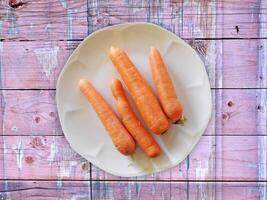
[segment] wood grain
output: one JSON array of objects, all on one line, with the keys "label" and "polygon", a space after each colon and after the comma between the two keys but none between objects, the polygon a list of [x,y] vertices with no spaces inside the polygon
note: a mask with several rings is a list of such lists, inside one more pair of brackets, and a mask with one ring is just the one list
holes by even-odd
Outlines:
[{"label": "wood grain", "polygon": [[35,1],[31,0],[24,0],[22,5],[17,7],[11,7],[8,0],[3,0],[0,5],[0,15],[3,22],[0,28],[1,32],[1,39],[5,41],[34,40],[54,41],[61,40],[82,40],[87,34],[106,26],[128,22],[146,21],[158,24],[185,38],[253,38],[266,37],[267,32],[262,32],[260,37],[258,27],[264,25],[265,21],[258,18],[259,14],[264,13],[267,7],[267,3],[262,3],[260,8],[256,0],[249,0],[242,4],[227,0],[221,1],[194,1],[190,0],[182,1],[183,0],[175,1],[170,0],[164,1],[142,1],[138,0],[126,1],[109,1],[105,0],[98,1],[96,0],[88,1],[88,9],[86,0],[81,1],[53,0],[46,1],[42,0]]},{"label": "wood grain", "polygon": [[[54,42],[3,42],[0,47],[2,53],[0,66],[1,66],[2,89],[55,89],[57,80],[60,72],[73,50],[77,47],[80,42],[78,41],[67,42],[61,41]],[[257,84],[258,79],[259,81],[266,82],[265,74],[258,74],[257,71],[258,57],[259,53],[263,51],[260,43],[263,40],[225,40],[221,41],[207,40],[186,40],[198,53],[205,64],[212,88],[264,88],[266,84],[261,85]],[[263,72],[266,71],[267,66],[263,64],[261,65]],[[222,81],[224,83],[218,85],[218,81]],[[217,58],[213,56],[217,54]]]},{"label": "wood grain", "polygon": [[[257,173],[259,161],[261,165],[267,165],[266,160],[258,160],[258,152],[263,151],[262,147],[258,145],[258,139],[266,140],[266,136],[260,136],[256,137],[252,136],[203,136],[199,143],[187,159],[178,166],[168,170],[150,175],[130,178],[131,179],[113,176],[92,165],[92,180],[151,180],[156,181],[167,180],[176,180],[183,181],[187,180],[194,181],[218,180],[229,181],[267,181],[267,177],[263,176],[259,177]],[[90,166],[88,162],[73,151],[67,142],[64,136],[12,136],[3,136],[1,139],[1,152],[0,157],[2,165],[0,167],[3,177],[0,178],[11,180],[15,179],[32,180],[90,180]],[[219,167],[217,163],[223,163]]]},{"label": "wood grain", "polygon": [[0,199],[10,199],[15,200],[19,199],[36,200],[65,200],[87,200],[91,198],[90,189],[90,181],[70,181],[66,182],[48,181],[0,181]]},{"label": "wood grain", "polygon": [[[92,185],[93,199],[153,199],[157,200],[162,199],[177,199],[181,200],[190,199],[202,200],[207,199],[232,199],[239,200],[248,199],[255,200],[259,198],[260,194],[259,188],[265,189],[266,189],[266,184],[262,184],[260,187],[255,183],[250,183],[226,182],[222,183],[218,182],[199,182],[195,183],[173,182],[168,183],[156,182],[94,182],[93,180]],[[222,184],[222,188],[219,189],[215,187],[220,184]]]},{"label": "wood grain", "polygon": [[[129,199],[156,199],[178,199],[182,200],[191,199],[211,199],[215,198],[232,199],[238,200],[245,199],[255,200],[259,198],[260,194],[259,188],[266,189],[266,184],[264,183],[259,187],[254,183],[224,182],[223,184],[222,190],[210,190],[209,188],[215,188],[221,182],[212,182],[208,183],[204,182],[193,183],[181,182],[172,182],[170,183],[160,182],[98,182],[92,181],[92,198],[97,200],[122,199],[122,200]],[[55,181],[3,181],[0,183],[1,189],[6,188],[5,191],[1,190],[0,198],[5,199],[18,199],[41,200],[56,200],[60,199],[81,200],[90,199],[90,182],[86,181],[72,181],[64,182],[60,185]],[[208,189],[202,192],[201,188]]]},{"label": "wood grain", "polygon": [[[2,22],[0,26],[0,39],[6,41],[37,40],[50,41],[83,39],[87,34],[87,1],[85,0],[76,1],[62,0],[22,0],[23,4],[20,6],[12,6],[9,0],[3,0],[0,4],[0,18]],[[20,1],[16,0],[15,3]]]},{"label": "wood grain", "polygon": [[[2,118],[2,135],[27,135],[32,136],[59,135],[63,135],[57,112],[55,98],[55,91],[40,91],[22,90],[20,91],[6,90],[2,92],[2,103],[0,119]],[[264,116],[266,120],[266,104],[267,90],[252,89],[248,90],[226,89],[228,90],[212,90],[212,95],[214,100],[213,105],[213,115],[208,127],[204,134],[207,135],[266,135],[266,122]],[[221,97],[217,95],[218,91],[222,92]],[[220,123],[221,125],[221,130],[217,130]],[[258,96],[260,91],[262,97]],[[221,107],[218,107],[221,103]]]},{"label": "wood grain", "polygon": [[[51,199],[207,199],[256,199],[265,200],[267,195],[266,183],[267,179],[267,137],[266,132],[267,106],[267,38],[267,1],[247,0],[241,3],[236,0],[203,1],[187,0],[166,0],[162,1],[134,0],[129,1],[85,0],[80,1],[62,0],[2,0],[0,4],[0,87],[1,91],[0,124],[1,135],[0,142],[0,199],[25,199],[38,200]],[[180,165],[160,173],[127,179],[110,175],[91,164],[73,151],[64,137],[60,126],[55,103],[55,87],[58,76],[68,57],[84,37],[100,28],[120,23],[143,21],[155,23],[173,32],[186,40],[198,53],[205,64],[212,88],[213,112],[209,126],[195,149]]]}]

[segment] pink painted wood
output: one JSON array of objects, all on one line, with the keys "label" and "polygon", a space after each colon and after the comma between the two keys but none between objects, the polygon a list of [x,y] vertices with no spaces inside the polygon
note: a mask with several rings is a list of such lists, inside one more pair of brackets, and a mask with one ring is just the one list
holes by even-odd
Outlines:
[{"label": "pink painted wood", "polygon": [[[173,182],[169,183],[161,182],[103,182],[92,181],[92,195],[93,199],[109,200],[113,198],[116,199],[138,199],[142,200],[153,199],[177,199],[181,200],[192,199],[209,199],[218,198],[240,200],[247,199],[254,200],[259,199],[260,195],[259,188],[266,189],[266,184],[262,183],[259,187],[256,183],[244,183],[234,182],[228,183],[212,182],[208,183],[204,182],[193,183],[181,182]],[[90,181],[70,181],[66,182],[46,181],[2,181],[0,184],[2,188],[6,187],[7,191],[0,194],[1,199],[18,199],[41,200],[73,199],[80,200],[85,200],[90,199]],[[222,184],[222,189],[215,190],[218,184]],[[203,193],[203,191],[207,191],[207,193]]]},{"label": "pink painted wood", "polygon": [[[267,25],[267,1],[248,0],[242,3],[236,0],[203,1],[181,0],[149,1],[133,0],[129,1],[85,0],[80,1],[62,0],[2,0],[0,4],[0,62],[1,88],[0,127],[1,132],[0,143],[0,199],[92,199],[176,199],[267,199],[266,183],[261,181],[267,181],[267,125],[267,63]],[[201,140],[190,156],[178,166],[163,172],[141,177],[128,179],[107,174],[82,158],[71,149],[64,137],[58,119],[55,102],[55,86],[58,76],[68,57],[86,35],[103,27],[115,24],[136,21],[146,21],[161,25],[183,38],[196,50],[204,62],[210,79],[213,102],[213,115],[209,126]]]},{"label": "pink painted wood", "polygon": [[[57,80],[60,72],[71,53],[78,45],[81,41],[74,41],[70,42],[60,41],[47,42],[5,42],[0,46],[2,53],[1,58],[2,72],[1,76],[2,80],[2,88],[7,89],[55,89]],[[260,48],[260,39],[254,40],[197,40],[186,40],[198,53],[204,62],[209,76],[212,88],[261,88],[262,86],[256,84],[258,80],[265,81],[267,80],[260,78],[264,76],[257,74],[258,55],[258,51]],[[216,81],[218,76],[222,76],[223,85],[217,85]],[[217,62],[215,57],[216,53],[218,57],[217,60],[221,59],[223,63]]]},{"label": "pink painted wood", "polygon": [[[267,177],[258,178],[257,173],[259,164],[266,165],[266,160],[259,160],[257,154],[263,147],[258,146],[258,140],[266,140],[266,136],[258,136],[258,138],[254,136],[203,136],[199,143],[187,159],[178,166],[163,172],[145,176],[130,178],[126,178],[113,176],[101,170],[94,166],[90,167],[88,162],[72,150],[63,136],[12,136],[3,136],[1,139],[2,148],[0,154],[2,158],[0,169],[3,173],[0,179],[4,179],[56,180],[90,180],[90,168],[92,169],[92,180],[152,180],[156,181],[167,180],[176,180],[183,181],[187,180],[194,181],[203,181],[208,180],[213,181],[217,180],[230,181],[255,181],[259,180],[263,181],[267,181]],[[220,166],[216,163],[222,163]]]},{"label": "pink painted wood", "polygon": [[2,22],[0,26],[1,32],[0,38],[5,41],[35,40],[40,41],[51,41],[81,39],[87,35],[87,1],[85,0],[74,1],[64,0],[22,0],[24,1],[16,0],[2,0],[0,3],[0,14]]},{"label": "pink painted wood", "polygon": [[[31,135],[29,136],[38,135],[63,135],[56,109],[55,95],[55,91],[18,91],[2,91],[2,116],[2,130],[1,134],[6,135]],[[264,128],[267,123],[263,120],[257,122],[257,116],[266,116],[266,112],[264,112],[265,107],[264,102],[258,102],[257,93],[262,90],[256,89],[251,89],[247,90],[239,89],[228,89],[223,91],[221,97],[216,94],[217,90],[212,90],[212,94],[214,101],[214,110],[212,118],[208,127],[204,134],[205,135],[266,135]],[[222,125],[222,129],[221,132],[216,131],[216,120],[219,120]],[[267,94],[263,92],[261,97],[266,100]],[[216,108],[219,104],[223,104],[221,108],[217,109]]]},{"label": "pink painted wood", "polygon": [[35,200],[56,200],[61,199],[68,200],[66,199],[73,200],[87,200],[91,198],[90,189],[90,181],[70,181],[66,182],[56,181],[1,181],[0,184],[1,191],[0,195],[0,199],[7,199],[16,200],[20,199]]}]

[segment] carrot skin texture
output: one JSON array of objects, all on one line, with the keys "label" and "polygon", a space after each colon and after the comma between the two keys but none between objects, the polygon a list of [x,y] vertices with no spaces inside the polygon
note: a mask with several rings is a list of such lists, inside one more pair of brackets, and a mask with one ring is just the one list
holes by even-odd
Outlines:
[{"label": "carrot skin texture", "polygon": [[156,134],[160,134],[166,131],[169,127],[169,122],[162,109],[156,97],[153,93],[145,80],[130,59],[125,51],[119,48],[111,47],[109,54],[110,59],[119,73],[124,82],[128,89],[140,113],[149,129]]},{"label": "carrot skin texture", "polygon": [[97,114],[102,123],[109,134],[111,138],[113,143],[119,152],[125,155],[130,155],[134,153],[135,149],[135,142],[129,133],[126,129],[122,124],[116,115],[108,104],[103,97],[94,87],[89,81],[85,80],[80,80],[79,86],[80,90],[90,103]]},{"label": "carrot skin texture", "polygon": [[110,88],[114,97],[116,101],[117,109],[123,123],[135,140],[140,146],[147,156],[151,157],[155,157],[160,154],[160,147],[154,139],[150,134],[144,127],[133,111],[124,91],[123,87],[121,83],[118,79],[113,79],[110,83]]},{"label": "carrot skin texture", "polygon": [[152,47],[150,51],[149,60],[151,70],[154,83],[155,83],[160,102],[163,109],[168,118],[172,120],[172,121],[176,121],[180,119],[182,117],[183,109],[182,105],[177,96],[171,79],[166,66],[162,58],[158,49],[153,47]]}]

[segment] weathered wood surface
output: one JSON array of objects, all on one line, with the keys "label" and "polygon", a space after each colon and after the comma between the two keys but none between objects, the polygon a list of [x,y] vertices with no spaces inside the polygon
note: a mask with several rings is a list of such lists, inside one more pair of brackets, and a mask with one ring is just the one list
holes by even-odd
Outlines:
[{"label": "weathered wood surface", "polygon": [[[2,129],[1,135],[27,135],[32,136],[37,135],[41,136],[52,135],[63,135],[56,108],[55,95],[55,91],[50,91],[42,90],[38,91],[32,90],[21,91],[5,90],[2,93],[2,103],[0,120],[2,118]],[[223,93],[219,95],[217,90],[212,90],[213,101],[213,114],[209,125],[204,135],[265,135],[267,134],[264,128],[266,125],[266,121],[260,119],[266,119],[266,109],[267,89],[251,89],[247,90],[239,89],[227,89],[223,90],[218,90]],[[221,130],[217,129],[220,124]],[[258,96],[260,92],[262,96]]]},{"label": "weathered wood surface", "polygon": [[[229,183],[211,182],[199,182],[195,183],[173,182],[168,183],[156,182],[96,182],[92,181],[92,193],[93,199],[105,199],[103,200],[112,199],[156,199],[154,200],[171,199],[169,200],[176,199],[182,200],[191,199],[195,200],[218,199],[230,199],[241,200],[248,199],[255,200],[260,198],[261,194],[260,189],[266,190],[266,184],[264,183],[260,186],[255,183],[243,183],[233,182]],[[223,187],[218,187],[221,183]]]},{"label": "weathered wood surface", "polygon": [[[219,199],[221,198],[226,199],[245,200],[243,199],[256,200],[261,196],[259,188],[266,190],[266,183],[261,183],[260,187],[256,182],[249,183],[231,182],[232,183],[210,182],[200,182],[196,183],[180,182],[131,182],[133,181],[125,182],[98,182],[94,181],[91,183],[92,188],[89,181],[73,181],[63,182],[59,185],[56,181],[2,181],[0,184],[1,188],[0,199],[18,199],[41,200],[67,200],[65,199],[74,200],[85,200],[90,199],[91,195],[90,192],[92,189],[92,199],[110,200],[111,199],[121,200],[132,199],[144,200],[151,199],[157,200],[168,199],[177,199],[181,200],[192,199],[198,200],[205,199]],[[221,188],[216,187],[220,184],[222,184]]]},{"label": "weathered wood surface", "polygon": [[[91,180],[120,180],[148,180],[159,181],[163,180],[170,181],[176,180],[183,181],[187,180],[194,181],[215,181],[267,181],[267,177],[258,177],[259,167],[267,164],[267,160],[259,157],[258,153],[265,150],[263,146],[259,146],[258,143],[260,140],[266,142],[267,136],[203,136],[199,143],[187,159],[178,166],[163,172],[145,176],[130,178],[126,178],[113,176],[105,172],[90,164],[71,149],[64,136],[12,136],[3,136],[1,139],[1,146],[0,157],[2,165],[0,167],[0,179],[16,180],[20,179],[27,180]],[[221,162],[221,165],[216,164]]]},{"label": "weathered wood surface", "polygon": [[90,181],[70,181],[66,182],[48,181],[0,181],[0,199],[7,200],[11,199],[14,200],[22,199],[33,200],[86,200],[90,199],[91,195],[91,186]]},{"label": "weathered wood surface", "polygon": [[[55,89],[57,80],[60,72],[71,53],[81,41],[74,41],[66,43],[65,41],[41,42],[28,42],[4,42],[0,43],[1,74],[2,82],[1,89]],[[199,54],[206,66],[212,88],[262,88],[266,87],[267,80],[262,73],[258,72],[258,62],[259,54],[267,48],[266,44],[259,39],[251,39],[249,40],[186,40]],[[266,70],[267,66],[262,63],[261,67]],[[223,81],[221,85],[218,84],[219,81]],[[262,82],[262,85],[258,85],[258,82]]]},{"label": "weathered wood surface", "polygon": [[24,1],[16,0],[1,0],[0,5],[0,39],[6,41],[34,40],[41,41],[39,40],[48,41],[83,39],[88,34],[87,21],[87,0],[71,1],[73,0],[22,0]]},{"label": "weathered wood surface", "polygon": [[[1,79],[0,136],[0,199],[53,199],[133,199],[266,199],[267,191],[267,88],[267,1],[246,0],[241,2],[236,0],[202,1],[188,0],[166,0],[162,1],[134,0],[129,1],[85,0],[80,1],[66,0],[2,0],[0,4],[0,71]],[[197,51],[205,63],[212,89],[213,101],[213,115],[209,126],[198,145],[185,161],[178,166],[160,173],[131,179],[113,176],[104,172],[81,157],[72,150],[64,137],[59,122],[55,102],[55,85],[59,74],[70,54],[87,34],[104,27],[118,23],[144,21],[161,25],[183,38]]]},{"label": "weathered wood surface", "polygon": [[[23,4],[16,3],[20,0],[3,0],[0,5],[1,27],[1,39],[6,41],[13,40],[72,40],[83,39],[86,35],[102,27],[115,24],[127,22],[146,21],[161,25],[168,29],[185,38],[259,38],[259,32],[258,27],[267,23],[257,16],[260,14],[266,14],[267,2],[260,4],[254,0],[249,0],[241,4],[236,1],[225,0],[215,1],[196,1],[188,0],[184,1],[180,0],[176,1],[171,0],[161,1],[142,1],[138,0],[126,1],[110,1],[84,0],[80,1],[56,0],[51,0],[47,1],[41,0],[36,1],[32,0],[23,0]],[[267,37],[267,32],[263,31],[261,37]]]}]

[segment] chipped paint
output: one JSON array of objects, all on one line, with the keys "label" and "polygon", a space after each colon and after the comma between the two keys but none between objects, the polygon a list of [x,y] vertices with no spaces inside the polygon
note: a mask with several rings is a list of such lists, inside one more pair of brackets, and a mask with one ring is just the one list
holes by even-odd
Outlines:
[{"label": "chipped paint", "polygon": [[54,135],[52,139],[53,141],[50,145],[50,152],[47,160],[49,161],[49,165],[51,166],[55,159],[56,153],[58,150],[57,145],[57,141],[55,136]]},{"label": "chipped paint", "polygon": [[17,167],[18,169],[22,169],[22,162],[23,164],[22,160],[24,156],[24,152],[22,148],[22,140],[21,138],[19,144],[17,144],[13,145],[12,149],[15,151],[16,157],[16,161]]},{"label": "chipped paint", "polygon": [[58,53],[59,47],[55,46],[57,47],[49,48],[39,48],[34,50],[34,52],[36,56],[38,61],[43,68],[43,72],[44,71],[47,78],[49,78],[50,77],[52,72],[58,64]]},{"label": "chipped paint", "polygon": [[[257,84],[257,88],[263,88],[267,86],[267,79],[266,81],[267,73],[267,56],[266,58],[267,52],[267,43],[265,39],[260,39],[258,45],[263,48],[259,49],[257,68],[257,78],[258,76]],[[257,90],[256,94],[257,98],[257,105],[260,105],[261,107],[257,114],[257,134],[266,134],[267,130],[267,127],[262,125],[267,123],[267,94],[265,90]],[[258,180],[265,180],[267,176],[267,165],[266,167],[267,159],[267,136],[258,136]],[[263,200],[267,199],[266,183],[262,183],[258,183],[259,196],[259,200]],[[267,26],[263,23],[259,23],[259,38],[263,38],[267,31]],[[266,15],[260,12],[259,17],[260,22],[266,22],[267,18]],[[265,1],[260,1],[260,6],[259,10],[261,11],[265,6]],[[260,79],[261,76],[264,79]]]},{"label": "chipped paint", "polygon": [[57,183],[57,188],[61,188],[63,184],[62,181],[63,180],[57,180],[56,185]]},{"label": "chipped paint", "polygon": [[71,200],[79,200],[81,198],[86,198],[86,197],[90,198],[86,193],[82,192],[81,192],[77,194],[73,194],[70,199]]},{"label": "chipped paint", "polygon": [[61,4],[64,9],[67,9],[67,1],[65,0],[59,0]]},{"label": "chipped paint", "polygon": [[[2,199],[7,200],[11,200],[11,193],[9,192],[4,192],[4,198]],[[8,182],[6,179],[4,182],[5,191],[9,191]]]},{"label": "chipped paint", "polygon": [[136,190],[137,188],[136,194],[137,192],[136,197],[137,195],[137,200],[141,199],[140,198],[140,194],[142,186],[140,183],[137,183],[136,186],[137,186]]},{"label": "chipped paint", "polygon": [[67,38],[68,40],[72,40],[73,38],[73,25],[72,20],[73,22],[72,12],[74,12],[70,9],[68,9],[67,14]]},{"label": "chipped paint", "polygon": [[44,29],[46,32],[49,32],[49,29],[53,26],[51,24],[47,24]]},{"label": "chipped paint", "polygon": [[70,177],[72,169],[74,168],[72,167],[74,167],[79,163],[76,161],[68,161],[70,162],[65,163],[67,162],[61,162],[60,165],[59,177],[61,178],[66,177]]},{"label": "chipped paint", "polygon": [[198,161],[197,163],[196,172],[196,180],[205,180],[208,175],[209,169],[209,165],[207,161],[203,164],[202,161]]},{"label": "chipped paint", "polygon": [[10,129],[14,132],[18,132],[18,128],[15,126],[14,126]]},{"label": "chipped paint", "polygon": [[5,16],[4,21],[8,21],[9,23],[8,35],[11,36],[17,35],[19,33],[17,23],[16,25],[17,20],[17,16],[16,15],[12,10],[12,8],[8,8],[6,11],[6,15]]}]

